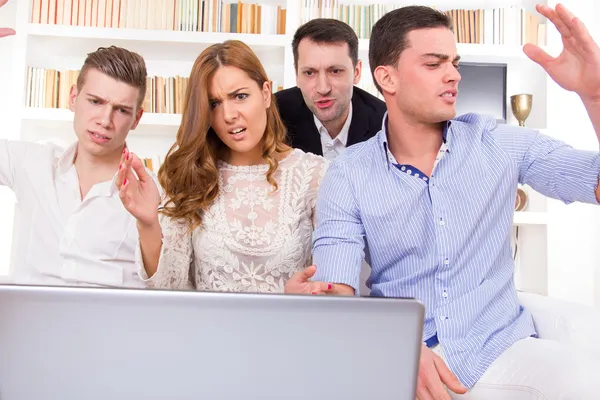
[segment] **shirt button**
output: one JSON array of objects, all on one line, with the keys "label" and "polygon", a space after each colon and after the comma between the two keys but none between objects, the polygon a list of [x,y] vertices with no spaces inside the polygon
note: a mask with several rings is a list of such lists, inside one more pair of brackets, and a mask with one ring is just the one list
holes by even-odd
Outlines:
[{"label": "shirt button", "polygon": [[442,294],[442,295],[444,298],[448,298],[448,294],[445,290]]},{"label": "shirt button", "polygon": [[442,226],[446,225],[445,224],[444,220],[441,218],[440,219],[439,225]]},{"label": "shirt button", "polygon": [[447,320],[447,317],[445,316],[440,316],[439,319],[443,321]]},{"label": "shirt button", "polygon": [[444,261],[444,265],[449,265],[449,260],[447,257]]}]

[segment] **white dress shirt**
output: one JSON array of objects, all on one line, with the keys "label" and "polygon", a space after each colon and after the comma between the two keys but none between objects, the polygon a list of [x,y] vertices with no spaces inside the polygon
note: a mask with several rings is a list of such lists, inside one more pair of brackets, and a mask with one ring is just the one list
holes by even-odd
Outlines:
[{"label": "white dress shirt", "polygon": [[17,213],[15,217],[14,251],[11,258],[11,280],[15,283],[49,285],[129,287],[143,287],[135,265],[135,251],[138,239],[135,220],[122,205],[114,179],[94,185],[82,201],[80,194],[78,175],[73,163],[77,148],[76,142],[64,152],[55,145],[21,141],[0,140],[0,184],[13,189],[17,199]]},{"label": "white dress shirt", "polygon": [[313,114],[315,124],[320,135],[322,146],[323,156],[330,161],[333,161],[336,157],[344,152],[346,148],[348,139],[348,135],[352,117],[352,103],[350,103],[348,116],[339,134],[333,140],[327,130],[318,118]]}]

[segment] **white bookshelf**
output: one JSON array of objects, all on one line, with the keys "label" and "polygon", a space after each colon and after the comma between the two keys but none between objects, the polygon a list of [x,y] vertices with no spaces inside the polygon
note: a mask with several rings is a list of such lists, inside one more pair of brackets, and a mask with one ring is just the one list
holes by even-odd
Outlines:
[{"label": "white bookshelf", "polygon": [[[60,122],[69,123],[73,121],[73,113],[67,109],[38,108],[26,107],[22,109],[21,119],[24,123],[29,122],[33,123],[40,122]],[[144,113],[136,130],[131,132],[135,135],[139,135],[138,131],[139,127],[151,126],[168,127],[178,127],[181,122],[181,114],[153,113]]]},{"label": "white bookshelf", "polygon": [[[31,24],[29,18],[31,14],[29,0],[20,0],[17,9],[17,34],[13,59],[14,97],[18,110],[13,117],[18,133],[13,137],[28,140],[58,140],[65,143],[76,139],[72,130],[72,113],[66,109],[25,108],[27,66],[60,69],[80,69],[86,54],[101,46],[118,45],[140,53],[146,59],[149,75],[176,76],[188,76],[193,63],[202,50],[211,44],[229,39],[238,39],[247,43],[258,54],[271,80],[282,83],[285,88],[295,85],[295,75],[291,45],[293,34],[299,24],[303,0],[283,0],[274,2],[286,7],[286,35],[266,35],[192,32]],[[457,49],[463,61],[478,63],[500,63],[508,66],[506,95],[526,92],[534,94],[534,107],[527,122],[529,126],[542,129],[546,128],[547,81],[543,71],[527,59],[520,46],[471,44],[460,44]],[[545,267],[547,250],[546,229],[549,223],[545,199],[525,187],[530,196],[527,210],[515,214],[513,225],[519,228],[519,260],[524,265],[537,265],[542,271]],[[145,113],[137,129],[128,137],[128,145],[141,156],[164,154],[173,143],[181,119],[180,115]],[[359,54],[364,66],[360,86],[372,85],[368,61],[368,40],[360,39]],[[483,8],[489,6],[480,1],[453,2],[445,0],[434,4],[437,8]],[[548,291],[544,279],[540,282],[523,282],[524,288],[541,293]],[[533,10],[533,0],[517,1]],[[508,123],[516,124],[507,103]],[[500,1],[490,6],[501,7],[510,4]],[[413,4],[402,0],[393,3]],[[536,279],[543,275],[537,274]]]},{"label": "white bookshelf", "polygon": [[[77,41],[81,39],[96,41],[116,41],[135,46],[139,42],[150,42],[157,44],[156,49],[160,49],[160,43],[175,43],[179,44],[188,43],[194,45],[202,44],[207,45],[224,41],[232,38],[232,34],[216,32],[194,32],[121,28],[106,28],[42,24],[27,23],[27,32],[28,36],[43,37],[46,41],[55,40],[59,45],[71,44],[64,41]],[[235,34],[235,39],[241,40],[253,47],[278,48],[283,49],[291,39],[289,35],[265,34],[242,34]]]},{"label": "white bookshelf", "polygon": [[[518,60],[528,60],[520,45],[504,45],[482,44],[457,43],[457,51],[461,58],[461,62],[467,62],[490,63],[494,64],[499,63],[503,64]],[[369,47],[369,39],[359,39],[359,50],[362,54],[367,55]]]},{"label": "white bookshelf", "polygon": [[548,217],[546,212],[526,211],[519,211],[515,213],[513,221],[513,225],[518,226],[545,226],[548,222]]},{"label": "white bookshelf", "polygon": [[243,41],[253,49],[262,61],[271,79],[283,84],[285,59],[285,48],[291,44],[291,38],[287,35],[229,34],[225,33],[182,32],[176,31],[135,29],[83,27],[77,26],[28,24],[24,25],[27,38],[27,64],[33,66],[46,66],[57,69],[78,69],[82,65],[84,56],[102,46],[115,45],[129,49],[143,55],[147,62],[149,75],[172,76],[176,75],[187,76],[197,56],[209,45],[234,38]]},{"label": "white bookshelf", "polygon": [[[29,107],[21,109],[22,138],[26,140],[39,141],[54,139],[63,143],[69,143],[76,139],[72,130],[73,114],[69,109],[33,108]],[[129,133],[128,142],[133,139],[137,142],[141,142],[141,152],[146,153],[143,138],[151,138],[154,142],[163,143],[155,150],[159,153],[164,153],[170,144],[174,142],[176,133],[181,121],[181,114],[153,113],[144,113],[137,128]],[[153,156],[151,154],[144,155]]]}]

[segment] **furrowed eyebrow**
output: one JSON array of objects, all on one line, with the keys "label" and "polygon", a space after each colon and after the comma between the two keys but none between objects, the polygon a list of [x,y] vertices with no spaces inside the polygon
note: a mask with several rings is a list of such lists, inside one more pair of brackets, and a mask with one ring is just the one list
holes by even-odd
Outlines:
[{"label": "furrowed eyebrow", "polygon": [[[450,59],[450,56],[446,54],[436,53],[426,53],[421,56],[423,58],[436,58],[441,61],[446,61]],[[459,61],[461,57],[457,55],[453,60],[453,62],[457,62]]]},{"label": "furrowed eyebrow", "polygon": [[[331,65],[326,68],[327,69],[329,70],[334,69],[345,69],[346,67],[342,65]],[[303,71],[315,71],[318,69],[312,66],[305,66],[300,69]]]},{"label": "furrowed eyebrow", "polygon": [[[105,104],[108,103],[108,100],[97,95],[90,93],[86,93],[87,96],[96,100],[100,101],[100,102]],[[113,106],[116,108],[120,108],[125,109],[131,111],[133,110],[133,107],[127,105],[121,104],[114,104]]]}]

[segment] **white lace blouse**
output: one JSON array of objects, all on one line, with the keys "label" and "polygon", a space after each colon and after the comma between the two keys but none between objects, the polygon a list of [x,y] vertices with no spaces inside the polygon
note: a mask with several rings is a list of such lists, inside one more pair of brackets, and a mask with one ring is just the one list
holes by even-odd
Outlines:
[{"label": "white lace blouse", "polygon": [[295,149],[280,162],[274,177],[280,189],[273,193],[272,187],[266,180],[267,165],[251,166],[234,166],[219,161],[219,193],[214,203],[204,215],[201,225],[190,233],[186,224],[161,215],[159,219],[164,237],[157,271],[149,280],[145,272],[139,246],[137,256],[141,276],[148,287],[175,289],[193,288],[206,291],[249,292],[283,292],[285,283],[294,273],[310,265],[312,244],[313,218],[318,187],[329,163],[322,157]]}]

